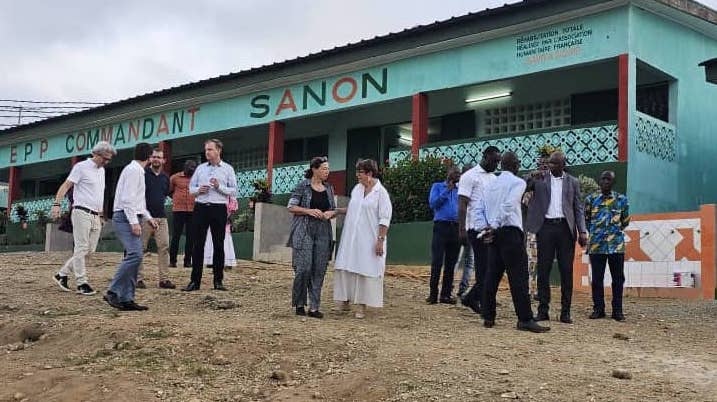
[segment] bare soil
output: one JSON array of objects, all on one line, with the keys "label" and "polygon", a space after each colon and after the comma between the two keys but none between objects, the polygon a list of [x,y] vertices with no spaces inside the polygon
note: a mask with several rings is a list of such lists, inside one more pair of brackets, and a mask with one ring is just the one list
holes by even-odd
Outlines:
[{"label": "bare soil", "polygon": [[[308,401],[496,401],[514,399],[544,401],[717,401],[717,302],[626,298],[626,323],[586,319],[590,311],[589,295],[575,294],[572,326],[553,321],[548,334],[518,332],[508,290],[500,290],[497,327],[486,330],[478,316],[462,306],[426,305],[426,267],[389,267],[385,285],[385,308],[369,310],[366,318],[358,321],[352,314],[333,312],[331,272],[324,283],[324,320],[295,316],[290,306],[291,269],[287,266],[243,261],[225,276],[229,292],[211,291],[211,271],[207,269],[202,290],[188,294],[177,290],[160,290],[152,280],[148,289],[138,290],[137,301],[151,307],[147,312],[117,312],[100,299],[122,255],[113,253],[94,254],[88,267],[91,283],[100,293],[89,297],[61,291],[51,279],[67,253],[13,253],[0,256],[0,401]],[[172,280],[180,286],[187,284],[189,269],[172,269]],[[155,256],[147,258],[147,277],[156,278]],[[553,300],[559,300],[557,288]]]}]

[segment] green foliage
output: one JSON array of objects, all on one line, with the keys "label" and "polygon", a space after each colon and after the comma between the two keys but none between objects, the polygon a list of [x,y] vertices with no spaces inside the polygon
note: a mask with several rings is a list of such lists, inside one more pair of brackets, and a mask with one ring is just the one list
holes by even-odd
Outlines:
[{"label": "green foliage", "polygon": [[272,195],[269,189],[269,185],[267,181],[268,180],[260,179],[256,180],[252,183],[255,190],[254,195],[249,198],[255,203],[259,202],[270,203],[271,201]]},{"label": "green foliage", "polygon": [[451,160],[431,157],[421,160],[405,159],[395,164],[395,166],[386,167],[383,172],[383,183],[390,195],[393,207],[393,214],[392,223],[398,223],[418,221],[427,221],[432,219],[433,215],[428,203],[430,189],[433,183],[446,180],[446,168],[453,164]]},{"label": "green foliage", "polygon": [[545,143],[538,148],[538,154],[539,158],[549,158],[552,153],[557,151],[561,151],[562,153],[562,149],[558,146],[558,147],[554,146],[549,143]]},{"label": "green foliage", "polygon": [[599,190],[599,186],[597,182],[593,178],[583,175],[579,175],[578,180],[579,180],[581,193],[584,197],[590,194]]}]

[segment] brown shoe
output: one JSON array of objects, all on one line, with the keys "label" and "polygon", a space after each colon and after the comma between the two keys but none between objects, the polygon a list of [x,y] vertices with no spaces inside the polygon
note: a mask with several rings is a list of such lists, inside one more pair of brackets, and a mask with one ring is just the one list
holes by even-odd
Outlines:
[{"label": "brown shoe", "polygon": [[158,285],[159,288],[168,289],[175,289],[176,287],[175,283],[174,285],[170,280],[163,280],[165,281],[160,281]]}]

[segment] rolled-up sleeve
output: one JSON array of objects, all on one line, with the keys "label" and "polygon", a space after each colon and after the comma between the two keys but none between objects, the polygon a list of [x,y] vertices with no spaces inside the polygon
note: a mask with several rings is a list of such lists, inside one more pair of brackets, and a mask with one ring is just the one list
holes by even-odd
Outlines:
[{"label": "rolled-up sleeve", "polygon": [[189,191],[191,195],[196,196],[199,194],[199,178],[200,174],[202,174],[204,168],[204,164],[198,166],[195,171],[190,180],[189,185]]},{"label": "rolled-up sleeve", "polygon": [[224,171],[225,178],[224,183],[220,183],[219,188],[217,189],[220,193],[229,197],[236,197],[237,191],[237,183],[236,174],[233,168],[228,164],[223,163],[222,167]]},{"label": "rolled-up sleeve", "polygon": [[287,205],[287,208],[295,207],[296,206],[300,206],[303,193],[303,186],[304,188],[303,182],[299,182],[292,192]]},{"label": "rolled-up sleeve", "polygon": [[380,226],[389,227],[392,215],[392,206],[390,198],[388,192],[383,188],[379,191],[378,208],[378,221]]}]

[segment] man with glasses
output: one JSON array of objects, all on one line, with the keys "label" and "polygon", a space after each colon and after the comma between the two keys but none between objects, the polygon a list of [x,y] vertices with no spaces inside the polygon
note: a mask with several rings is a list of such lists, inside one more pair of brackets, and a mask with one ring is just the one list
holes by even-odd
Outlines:
[{"label": "man with glasses", "polygon": [[72,291],[68,285],[68,276],[74,272],[77,288],[77,293],[83,295],[92,295],[97,292],[88,284],[85,258],[88,253],[95,250],[99,239],[102,223],[105,183],[105,167],[117,152],[108,142],[103,141],[96,144],[92,150],[92,157],[75,164],[66,180],[57,191],[51,211],[51,217],[56,220],[60,215],[60,205],[67,192],[72,188],[74,202],[72,207],[71,218],[73,228],[74,250],[73,254],[62,267],[53,279],[63,291]]},{"label": "man with glasses", "polygon": [[[149,164],[145,169],[144,179],[145,183],[145,199],[147,209],[153,217],[156,224],[156,229],[151,225],[149,220],[143,221],[142,234],[143,250],[147,249],[149,238],[153,236],[157,246],[158,260],[157,264],[159,276],[158,288],[175,289],[176,287],[169,279],[169,235],[168,224],[165,209],[165,202],[170,190],[170,178],[163,172],[164,158],[162,150],[155,148],[150,157]],[[143,273],[143,265],[140,265],[138,275],[137,288],[146,288]]]}]

